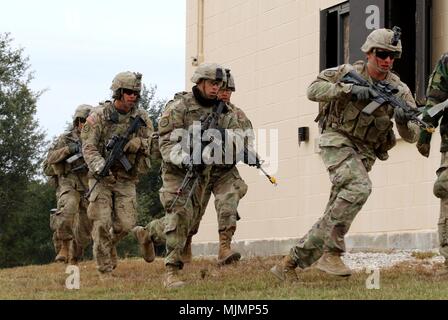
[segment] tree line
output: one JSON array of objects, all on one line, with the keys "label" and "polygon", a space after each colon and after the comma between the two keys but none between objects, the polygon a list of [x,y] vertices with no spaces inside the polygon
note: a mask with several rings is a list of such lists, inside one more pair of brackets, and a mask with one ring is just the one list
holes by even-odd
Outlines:
[{"label": "tree line", "polygon": [[[52,240],[52,232],[49,226],[49,218],[50,210],[56,207],[55,188],[43,175],[41,165],[49,145],[45,132],[40,127],[36,118],[37,102],[43,91],[36,92],[30,89],[30,83],[33,79],[29,58],[24,55],[24,48],[13,48],[13,39],[9,33],[0,33],[0,268],[12,267],[33,264],[44,264],[52,262],[55,256]],[[149,173],[142,177],[137,187],[138,199],[138,215],[137,224],[144,225],[152,219],[163,215],[163,208],[159,200],[158,191],[161,185],[159,174],[161,161],[154,161]],[[144,86],[141,95],[140,106],[149,112],[155,128],[166,100],[155,98],[157,86]],[[138,256],[138,247],[131,234],[120,243],[117,249],[120,256]],[[91,254],[91,250],[87,250],[87,259]],[[75,101],[73,105],[80,104],[82,101]]]}]

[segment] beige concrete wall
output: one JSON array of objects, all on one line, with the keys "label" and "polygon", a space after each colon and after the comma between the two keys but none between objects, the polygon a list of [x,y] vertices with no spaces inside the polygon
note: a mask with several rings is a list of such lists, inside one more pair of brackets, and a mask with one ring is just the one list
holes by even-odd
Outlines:
[{"label": "beige concrete wall", "polygon": [[[236,79],[237,90],[232,101],[245,110],[256,128],[277,129],[279,134],[279,169],[276,175],[279,185],[275,188],[253,168],[242,166],[240,172],[250,187],[247,196],[241,201],[239,212],[243,219],[239,221],[235,240],[248,240],[297,237],[303,235],[323,212],[329,195],[330,185],[327,174],[315,149],[315,141],[318,137],[317,125],[313,121],[317,113],[317,104],[306,100],[306,88],[319,72],[319,10],[336,5],[342,1],[288,0],[230,0],[226,1],[204,0],[204,56],[206,62],[218,62],[230,67]],[[429,160],[421,157],[414,146],[400,141],[390,154],[389,160],[385,162],[378,161],[370,175],[374,186],[372,195],[352,226],[350,234],[430,230],[435,230],[438,214],[438,201],[432,194],[432,185],[440,156],[438,149],[440,140],[437,133],[433,142],[433,151]],[[186,89],[190,89],[192,84],[189,80],[194,69],[190,58],[197,55],[197,0],[187,0]],[[448,1],[435,0],[434,35],[434,62],[448,46]],[[194,242],[217,241],[216,215],[212,200]],[[310,141],[298,147],[297,128],[301,126],[310,126]]]}]

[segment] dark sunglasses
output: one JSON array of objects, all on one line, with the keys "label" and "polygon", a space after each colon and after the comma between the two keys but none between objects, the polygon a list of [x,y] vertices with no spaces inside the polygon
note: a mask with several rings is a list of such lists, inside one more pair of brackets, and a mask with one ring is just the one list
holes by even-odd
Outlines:
[{"label": "dark sunglasses", "polygon": [[124,94],[130,95],[134,95],[139,96],[139,92],[137,91],[136,91],[129,89],[122,89]]},{"label": "dark sunglasses", "polygon": [[399,53],[391,51],[381,51],[375,50],[375,56],[383,60],[387,59],[388,56],[391,60],[398,58],[399,54]]}]

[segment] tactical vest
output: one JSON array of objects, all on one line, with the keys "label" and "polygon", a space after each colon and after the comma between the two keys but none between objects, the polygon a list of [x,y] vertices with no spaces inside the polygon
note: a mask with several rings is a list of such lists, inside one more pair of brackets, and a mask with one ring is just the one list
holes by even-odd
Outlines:
[{"label": "tactical vest", "polygon": [[[135,109],[126,115],[120,115],[115,109],[111,101],[106,101],[101,107],[105,123],[103,125],[100,140],[99,138],[98,149],[102,156],[106,159],[110,151],[106,149],[109,142],[110,142],[113,136],[123,136],[130,126],[133,118],[139,115],[139,110]],[[146,160],[137,154],[129,153],[125,153],[126,156],[132,166],[130,172],[125,171],[121,163],[117,161],[112,165],[111,170],[114,175],[117,176],[128,178],[132,176],[136,176],[140,173],[146,171],[142,168],[138,168],[146,164],[142,163]],[[128,138],[130,140],[138,135],[135,133]],[[150,163],[146,165],[150,168]],[[144,121],[145,118],[141,117]]]},{"label": "tactical vest", "polygon": [[[392,118],[394,113],[393,107],[386,105],[377,108],[371,115],[361,112],[369,102],[363,101],[351,101],[349,94],[346,98],[330,102],[328,106],[329,110],[326,122],[328,126],[347,135],[370,145],[375,149],[381,148],[382,144],[389,144],[388,140],[394,135],[392,130],[393,126]],[[363,61],[358,61],[351,67],[360,74],[365,75],[367,71],[365,70],[366,66]],[[350,66],[347,64],[347,72],[350,71]]]},{"label": "tactical vest", "polygon": [[[70,155],[64,160],[60,162],[52,164],[49,169],[47,164],[45,160],[44,166],[47,166],[47,168],[44,167],[47,175],[54,175],[58,176],[63,175],[67,175],[71,173],[78,175],[83,175],[87,174],[88,170],[87,166],[82,156],[70,163],[66,162],[74,155]],[[80,139],[72,132],[69,132],[62,137],[64,146],[67,146],[72,143],[80,143]]]},{"label": "tactical vest", "polygon": [[[176,123],[176,119],[172,119],[174,122],[174,128],[181,128],[188,129],[192,125],[194,121],[199,121],[208,115],[213,111],[213,107],[204,107],[197,103],[196,99],[194,97],[193,93],[183,91],[185,92],[179,92],[175,94],[174,99],[168,102],[165,109],[168,109],[172,104],[178,100],[183,100],[182,104],[185,108],[184,116],[181,123]],[[219,127],[223,128],[227,128],[230,124],[231,118],[225,115],[226,111],[223,111],[224,116],[221,116],[218,122]]]}]

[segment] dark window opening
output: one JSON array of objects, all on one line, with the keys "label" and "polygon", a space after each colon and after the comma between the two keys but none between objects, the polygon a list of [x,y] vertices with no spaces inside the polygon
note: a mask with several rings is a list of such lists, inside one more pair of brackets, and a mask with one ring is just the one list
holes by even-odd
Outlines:
[{"label": "dark window opening", "polygon": [[[321,11],[320,16],[321,33],[320,38],[320,70],[337,66],[344,63],[353,63],[358,60],[365,60],[365,55],[360,49],[368,34],[376,28],[391,28],[398,25],[402,30],[402,39],[403,51],[402,58],[394,63],[394,71],[399,74],[402,81],[406,83],[414,94],[418,104],[424,104],[427,81],[431,71],[431,37],[430,18],[431,0],[408,0],[404,6],[402,1],[384,0],[352,0]],[[372,19],[373,15],[377,18]]]},{"label": "dark window opening", "polygon": [[349,2],[342,3],[343,4],[321,11],[321,30],[325,30],[327,32],[321,33],[321,41],[320,39],[321,48],[320,65],[321,69],[324,69],[337,66],[344,63],[349,63]]}]

